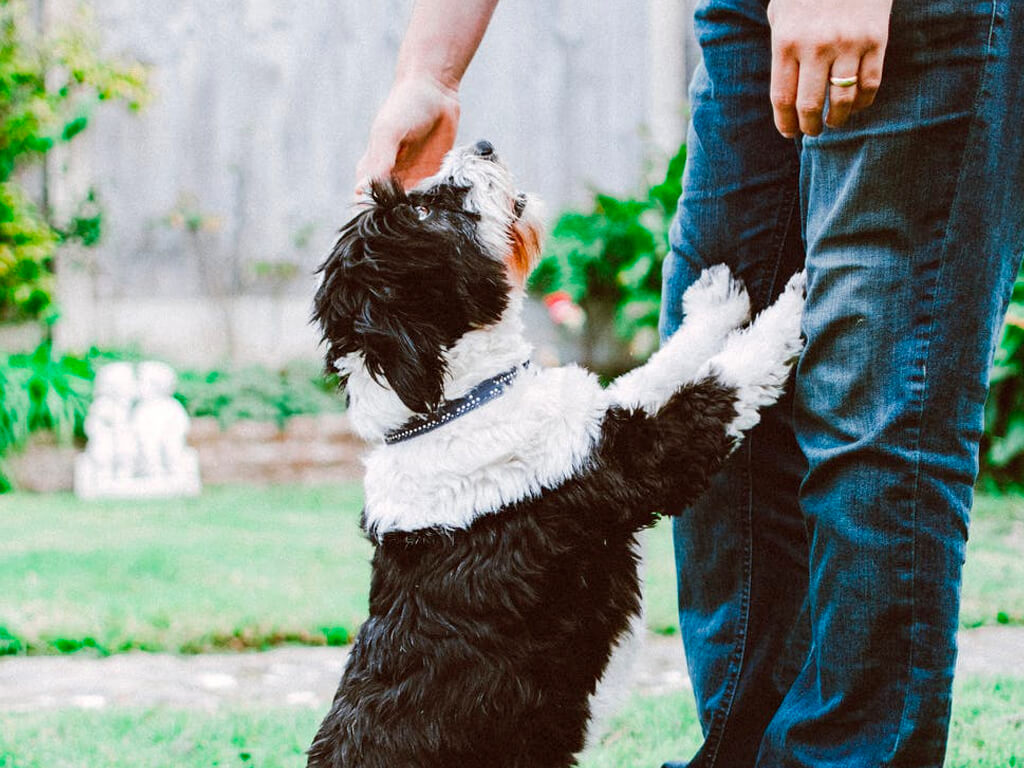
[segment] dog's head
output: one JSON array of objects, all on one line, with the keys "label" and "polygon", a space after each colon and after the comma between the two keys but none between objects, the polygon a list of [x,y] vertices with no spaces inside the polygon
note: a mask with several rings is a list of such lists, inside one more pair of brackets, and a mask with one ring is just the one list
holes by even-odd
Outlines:
[{"label": "dog's head", "polygon": [[377,179],[370,184],[370,201],[343,228],[331,254],[320,268],[323,277],[314,302],[314,318],[322,330],[329,369],[338,366],[343,376],[351,370],[352,361],[358,360],[376,383],[389,387],[411,411],[427,413],[442,400],[446,367],[444,352],[468,332],[496,324],[509,304],[510,290],[523,285],[539,249],[539,232],[527,197],[517,192],[508,171],[487,141],[450,151],[439,173],[407,192],[396,179]]}]

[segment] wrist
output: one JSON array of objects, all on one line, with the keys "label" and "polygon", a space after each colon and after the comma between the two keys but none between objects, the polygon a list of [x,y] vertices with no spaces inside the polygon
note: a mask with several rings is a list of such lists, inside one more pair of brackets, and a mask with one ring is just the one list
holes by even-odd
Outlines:
[{"label": "wrist", "polygon": [[411,55],[401,57],[396,68],[395,84],[413,83],[426,84],[436,88],[448,96],[457,97],[461,82],[461,72],[455,67],[435,60],[428,56],[424,57]]}]

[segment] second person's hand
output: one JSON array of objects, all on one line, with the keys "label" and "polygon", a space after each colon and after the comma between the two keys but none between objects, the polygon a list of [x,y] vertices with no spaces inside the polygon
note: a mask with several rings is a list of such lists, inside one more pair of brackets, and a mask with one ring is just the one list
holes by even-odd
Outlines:
[{"label": "second person's hand", "polygon": [[793,137],[799,132],[812,136],[822,133],[826,98],[828,102],[827,125],[833,129],[842,126],[851,114],[867,107],[873,102],[881,81],[883,62],[887,42],[892,0],[859,0],[855,2],[838,2],[834,0],[771,0],[767,9],[772,41],[771,100],[777,129],[786,137]]}]

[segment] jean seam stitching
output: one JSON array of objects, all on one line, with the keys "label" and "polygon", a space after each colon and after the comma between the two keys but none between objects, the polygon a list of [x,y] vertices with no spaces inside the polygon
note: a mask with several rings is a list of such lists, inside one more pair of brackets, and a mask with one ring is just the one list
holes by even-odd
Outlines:
[{"label": "jean seam stitching", "polygon": [[[793,213],[799,202],[799,177],[795,176],[791,181],[795,181],[797,186],[796,190],[789,198],[784,217],[780,217],[776,222],[775,233],[776,241],[773,245],[773,257],[774,265],[769,286],[769,301],[774,297],[783,255],[783,251],[792,221]],[[783,191],[784,195],[789,193],[790,188],[787,186]],[[785,226],[778,226],[784,218]]]},{"label": "jean seam stitching", "polygon": [[742,671],[749,628],[749,618],[753,546],[752,537],[752,499],[751,466],[752,460],[751,441],[748,435],[746,443],[745,479],[747,502],[745,521],[746,530],[743,569],[743,588],[740,605],[741,620],[730,657],[730,667],[722,704],[716,711],[712,726],[706,741],[710,756],[708,762],[710,768],[715,767],[723,736],[730,716],[740,675]]},{"label": "jean seam stitching", "polygon": [[[918,412],[915,427],[915,449],[914,482],[911,500],[912,533],[911,546],[911,581],[910,590],[911,616],[907,674],[907,682],[904,691],[900,717],[891,754],[894,765],[908,724],[910,692],[913,681],[913,671],[918,643],[916,590],[917,584],[917,541],[919,530],[918,521],[924,415],[929,392],[927,372],[937,311],[938,293],[937,288],[946,265],[946,248],[942,247],[939,254],[939,262],[929,309],[928,327],[919,369],[924,371],[921,393],[918,398]],[[953,207],[960,194],[966,171],[966,159],[972,146],[971,137],[976,131],[993,53],[993,42],[1000,1],[993,0],[986,46],[986,59],[977,87],[976,95],[972,105],[971,122],[967,130],[963,150],[960,156],[957,182],[950,200],[950,212],[943,233],[943,246],[949,241]]]}]

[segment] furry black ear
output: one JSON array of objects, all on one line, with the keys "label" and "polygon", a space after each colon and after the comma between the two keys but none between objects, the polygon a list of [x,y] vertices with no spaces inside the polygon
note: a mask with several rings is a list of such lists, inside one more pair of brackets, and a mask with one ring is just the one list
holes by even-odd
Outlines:
[{"label": "furry black ear", "polygon": [[393,316],[376,319],[365,332],[363,353],[367,370],[377,380],[383,379],[409,409],[418,413],[428,413],[435,409],[442,400],[446,368],[443,357],[443,344],[432,327],[418,327],[402,322]]},{"label": "furry black ear", "polygon": [[326,345],[325,370],[327,374],[335,373],[335,363],[341,356],[358,350],[358,344],[354,331],[352,307],[349,291],[345,290],[351,262],[351,250],[357,243],[350,224],[340,235],[330,254],[317,271],[320,276],[320,283],[314,298],[311,320],[321,331],[322,343]]}]

